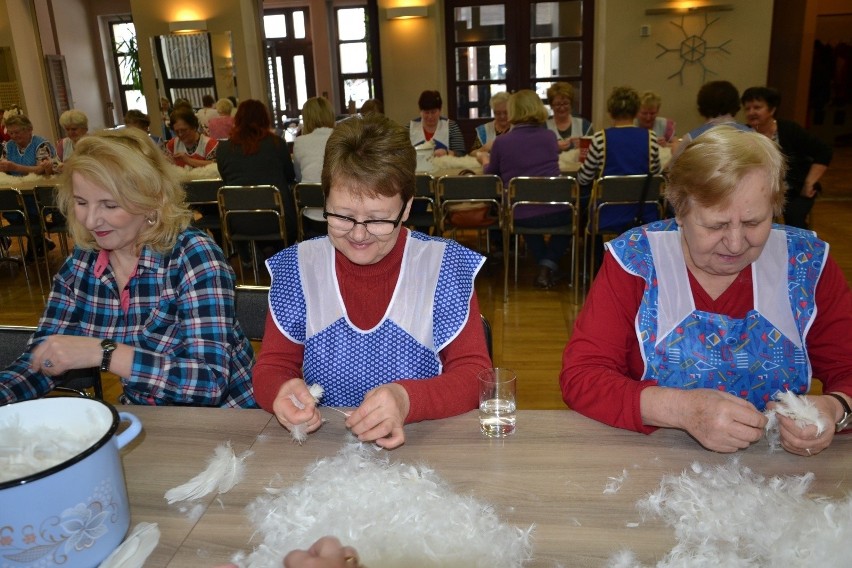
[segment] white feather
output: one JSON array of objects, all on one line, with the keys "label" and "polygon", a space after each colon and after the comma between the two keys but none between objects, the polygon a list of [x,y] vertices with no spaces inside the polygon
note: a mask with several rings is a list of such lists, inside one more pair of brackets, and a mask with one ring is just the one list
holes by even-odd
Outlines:
[{"label": "white feather", "polygon": [[793,419],[800,428],[810,425],[816,425],[818,435],[822,434],[828,425],[826,418],[820,414],[818,410],[806,396],[798,396],[790,391],[776,393],[773,399],[778,403],[774,409],[765,411],[768,421],[765,427],[765,434],[771,451],[777,451],[780,447],[780,429],[776,415],[777,414]]},{"label": "white feather", "polygon": [[141,522],[135,526],[131,532],[119,546],[100,564],[100,568],[142,568],[147,558],[159,543],[160,531],[156,523]]},{"label": "white feather", "polygon": [[234,454],[231,444],[227,442],[218,446],[214,451],[214,455],[209,458],[207,468],[187,482],[166,492],[165,497],[169,504],[181,501],[198,499],[207,495],[214,491],[224,494],[242,480],[245,468],[244,461],[252,452],[246,451],[238,457]]},{"label": "white feather", "polygon": [[[305,424],[294,424],[290,431],[293,442],[297,443],[301,445],[306,441],[308,436]],[[313,383],[308,389],[315,402],[317,404],[324,393],[324,388],[318,383]],[[295,394],[290,394],[289,397],[295,406],[300,409],[305,409],[305,404],[298,400]]]},{"label": "white feather", "polygon": [[356,547],[363,563],[371,568],[494,567],[505,568],[522,566],[531,559],[533,526],[521,528],[502,523],[494,507],[468,496],[458,494],[428,466],[391,462],[388,453],[378,454],[372,451],[370,445],[354,443],[346,446],[335,456],[321,459],[307,469],[304,480],[293,486],[280,489],[269,489],[269,495],[259,497],[246,509],[261,542],[247,557],[240,557],[240,565],[246,568],[280,566],[281,558],[287,551],[298,548],[305,549],[322,536],[331,534]]},{"label": "white feather", "polygon": [[624,469],[622,475],[617,477],[609,477],[606,485],[604,491],[603,489],[603,494],[613,494],[618,492],[628,476],[628,473],[626,469]]},{"label": "white feather", "polygon": [[[767,478],[742,465],[734,457],[726,465],[714,466],[693,465],[690,471],[664,477],[658,490],[640,501],[636,506],[644,515],[662,518],[674,531],[677,543],[667,555],[655,564],[656,568],[743,567],[756,568],[767,567],[804,568],[848,565],[848,543],[852,541],[852,494],[848,494],[841,500],[832,500],[822,496],[808,495],[808,490],[814,479],[814,474]],[[642,566],[627,555],[628,550],[610,558],[609,568]]]}]

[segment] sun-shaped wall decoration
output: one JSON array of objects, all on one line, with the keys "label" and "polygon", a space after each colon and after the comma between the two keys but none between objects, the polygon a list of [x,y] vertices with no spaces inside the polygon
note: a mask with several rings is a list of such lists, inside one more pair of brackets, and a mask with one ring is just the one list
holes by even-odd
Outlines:
[{"label": "sun-shaped wall decoration", "polygon": [[681,61],[681,66],[676,72],[670,75],[668,79],[678,76],[682,86],[683,83],[683,73],[687,66],[699,65],[702,69],[702,83],[706,82],[707,73],[716,74],[705,65],[704,59],[708,52],[717,50],[730,54],[726,47],[732,40],[728,40],[716,46],[709,46],[704,37],[711,25],[718,21],[719,17],[712,20],[705,14],[703,31],[698,35],[687,33],[685,22],[685,16],[681,17],[680,23],[674,22],[669,22],[682,31],[684,38],[677,47],[669,48],[657,42],[662,51],[657,55],[657,59],[671,52],[677,52]]}]

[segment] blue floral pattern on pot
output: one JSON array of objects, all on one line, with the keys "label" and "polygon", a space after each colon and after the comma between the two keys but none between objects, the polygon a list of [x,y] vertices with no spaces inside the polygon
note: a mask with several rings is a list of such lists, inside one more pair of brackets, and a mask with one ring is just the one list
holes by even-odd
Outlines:
[{"label": "blue floral pattern on pot", "polygon": [[38,528],[33,525],[26,525],[22,527],[0,526],[0,556],[14,565],[28,565],[65,564],[73,553],[93,547],[97,540],[109,532],[111,524],[115,524],[119,519],[119,508],[114,497],[115,492],[110,480],[106,479],[96,486],[94,494],[89,498],[88,503],[80,503],[63,511],[60,516],[52,516],[42,521]]}]

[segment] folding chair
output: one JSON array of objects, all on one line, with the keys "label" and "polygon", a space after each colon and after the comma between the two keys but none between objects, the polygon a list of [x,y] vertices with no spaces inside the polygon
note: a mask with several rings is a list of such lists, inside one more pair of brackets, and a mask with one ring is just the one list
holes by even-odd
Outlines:
[{"label": "folding chair", "polygon": [[[578,276],[578,211],[579,188],[575,178],[568,176],[562,177],[516,177],[510,180],[504,230],[508,242],[514,236],[514,280],[516,285],[518,280],[519,242],[519,235],[552,235],[556,234],[571,235],[571,280],[574,291],[574,301],[577,302]],[[515,214],[526,206],[552,205],[561,208],[568,208],[571,220],[570,224],[545,227],[525,227],[515,225]],[[508,302],[508,289],[509,259],[504,250],[504,302]]]},{"label": "folding chair", "polygon": [[[258,241],[282,241],[287,245],[287,234],[282,196],[278,188],[271,185],[258,185],[254,186],[222,186],[218,192],[218,200],[222,222],[222,227],[226,243],[233,250],[233,243],[241,241],[249,243],[255,283],[258,284],[258,262],[255,244]],[[242,279],[242,263],[240,263],[240,275]]]},{"label": "folding chair", "polygon": [[[30,283],[25,254],[23,238],[27,238],[35,255],[35,235],[22,193],[16,188],[0,188],[0,215],[8,213],[14,214],[22,219],[22,223],[9,224],[0,226],[0,238],[4,237],[9,238],[16,237],[21,251],[21,259],[14,259],[8,256],[8,250],[4,247],[0,247],[3,254],[2,260],[6,262],[17,263],[23,266],[27,282]],[[34,265],[39,283],[39,290],[43,292],[42,282],[36,257]]]},{"label": "folding chair", "polygon": [[427,173],[418,173],[415,177],[415,191],[411,211],[405,225],[427,233],[433,229],[437,230],[438,222],[436,213],[437,211],[435,200],[435,181],[432,175]]},{"label": "folding chair", "polygon": [[320,183],[312,183],[304,182],[296,184],[294,188],[294,197],[296,210],[297,228],[297,238],[300,242],[309,237],[309,231],[306,231],[305,227],[306,221],[308,226],[315,225],[328,226],[323,216],[324,206],[324,194]]},{"label": "folding chair", "polygon": [[[94,397],[103,400],[103,391],[99,367],[90,368],[71,370],[55,378],[56,390],[60,392],[75,394],[80,396],[89,397],[86,389],[93,389]],[[25,352],[30,338],[38,328],[31,326],[14,326],[0,325],[0,370],[10,366],[19,356]]]},{"label": "folding chair", "polygon": [[193,218],[192,225],[201,230],[209,233],[217,240],[221,240],[221,222],[218,204],[218,189],[224,185],[222,179],[203,179],[186,181],[183,185],[186,195],[186,200],[191,209],[201,215],[198,219]]},{"label": "folding chair", "polygon": [[270,288],[266,286],[252,286],[238,285],[235,289],[235,296],[236,318],[247,337],[253,341],[262,341],[264,332],[266,319],[269,307],[268,300]]},{"label": "folding chair", "polygon": [[[438,209],[438,223],[440,235],[450,231],[454,240],[457,229],[476,229],[480,235],[485,231],[486,237],[486,251],[490,252],[490,238],[487,232],[491,229],[499,229],[502,225],[502,218],[503,188],[501,179],[495,175],[447,175],[439,178],[437,182],[436,197]],[[458,210],[458,205],[483,205],[488,207],[484,215],[469,224],[458,215],[454,215]]]},{"label": "folding chair", "polygon": [[[617,235],[628,229],[631,221],[639,211],[643,187],[648,177],[647,175],[628,175],[624,176],[604,176],[595,182],[588,207],[588,220],[585,234],[586,245],[584,249],[583,267],[585,283],[587,267],[590,279],[594,274],[596,265],[595,250],[597,237],[607,234]],[[642,208],[642,219],[645,224],[660,219],[664,216],[661,200],[665,181],[662,175],[652,175],[649,181]]]},{"label": "folding chair", "polygon": [[[59,209],[56,203],[56,194],[57,186],[52,185],[34,186],[33,191],[40,215],[40,221],[42,233],[46,239],[49,234],[55,234],[59,237],[60,250],[64,258],[69,255],[68,236],[70,234],[66,219]],[[49,279],[51,273],[49,263],[49,250],[45,246],[45,259],[46,273]]]}]

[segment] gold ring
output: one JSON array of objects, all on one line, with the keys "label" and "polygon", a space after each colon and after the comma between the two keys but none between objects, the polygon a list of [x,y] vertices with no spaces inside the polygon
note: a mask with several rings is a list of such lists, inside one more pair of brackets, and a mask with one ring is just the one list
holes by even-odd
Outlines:
[{"label": "gold ring", "polygon": [[344,564],[347,566],[352,566],[356,568],[360,566],[357,556],[351,555],[344,557]]}]

